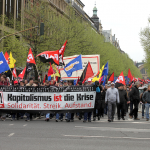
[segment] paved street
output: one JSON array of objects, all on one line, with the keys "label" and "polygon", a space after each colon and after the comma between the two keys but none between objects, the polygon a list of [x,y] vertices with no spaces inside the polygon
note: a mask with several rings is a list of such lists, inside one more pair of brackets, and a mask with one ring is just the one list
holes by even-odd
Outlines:
[{"label": "paved street", "polygon": [[149,145],[150,137],[150,122],[146,122],[144,118],[139,121],[134,121],[126,117],[126,121],[120,121],[116,120],[112,123],[107,123],[107,118],[106,116],[99,121],[88,123],[84,123],[76,118],[74,122],[70,122],[68,123],[64,121],[62,122],[55,122],[55,119],[50,120],[49,122],[45,122],[43,117],[40,119],[36,118],[32,121],[26,122],[23,120],[15,121],[11,121],[9,118],[5,121],[0,121],[0,150],[44,150],[48,149],[55,150],[85,150],[83,149],[90,150],[94,149],[113,150],[111,149],[119,150],[123,150],[127,149],[134,150],[142,150],[140,149],[149,150],[150,148],[150,143]]}]

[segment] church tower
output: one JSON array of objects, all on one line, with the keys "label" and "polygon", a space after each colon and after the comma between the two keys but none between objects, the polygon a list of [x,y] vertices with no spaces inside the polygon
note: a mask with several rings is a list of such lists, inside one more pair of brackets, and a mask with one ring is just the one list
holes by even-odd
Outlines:
[{"label": "church tower", "polygon": [[99,31],[99,17],[97,15],[97,11],[98,11],[96,7],[96,3],[95,6],[93,9],[93,16],[91,18],[94,23],[94,24],[98,31]]}]

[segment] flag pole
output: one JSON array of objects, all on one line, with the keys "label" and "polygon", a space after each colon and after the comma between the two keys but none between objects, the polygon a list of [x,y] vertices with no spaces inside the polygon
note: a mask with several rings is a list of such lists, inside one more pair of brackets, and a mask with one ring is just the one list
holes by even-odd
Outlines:
[{"label": "flag pole", "polygon": [[[38,69],[36,64],[35,64],[38,75],[39,77],[40,75]],[[40,83],[41,81],[41,76],[40,78]]]}]

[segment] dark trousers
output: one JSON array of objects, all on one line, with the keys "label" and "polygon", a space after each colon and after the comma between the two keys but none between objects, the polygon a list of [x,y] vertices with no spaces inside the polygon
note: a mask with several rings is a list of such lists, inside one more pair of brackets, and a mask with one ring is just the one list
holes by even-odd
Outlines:
[{"label": "dark trousers", "polygon": [[130,113],[129,115],[132,116],[134,115],[135,120],[136,119],[138,114],[138,106],[139,102],[136,100],[133,101],[134,108]]},{"label": "dark trousers", "polygon": [[[126,104],[124,103],[121,103],[117,104],[117,112],[118,118],[121,118],[119,117],[124,118],[125,110],[125,108]],[[121,116],[120,114],[121,111]]]},{"label": "dark trousers", "polygon": [[100,110],[101,112],[100,107],[100,102],[101,104],[100,100],[97,100],[96,99],[94,108],[93,113],[93,118],[96,117],[96,110],[98,110],[98,112],[97,116],[100,116]]},{"label": "dark trousers", "polygon": [[71,113],[71,120],[74,120],[74,113]]},{"label": "dark trousers", "polygon": [[[93,118],[97,116],[95,115],[100,116],[100,109],[96,109],[96,107],[94,107],[93,114]],[[98,110],[98,113],[96,115],[96,110]]]},{"label": "dark trousers", "polygon": [[84,112],[84,119],[86,122],[87,118],[90,122],[91,119],[91,116],[92,112]]},{"label": "dark trousers", "polygon": [[104,113],[105,104],[105,100],[101,100],[103,101],[100,101],[100,117],[103,117]]},{"label": "dark trousers", "polygon": [[133,109],[133,101],[130,101],[130,114]]}]

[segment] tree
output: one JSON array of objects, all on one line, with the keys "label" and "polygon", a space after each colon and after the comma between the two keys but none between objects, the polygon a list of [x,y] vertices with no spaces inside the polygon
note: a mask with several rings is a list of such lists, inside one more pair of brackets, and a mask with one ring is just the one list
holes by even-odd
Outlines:
[{"label": "tree", "polygon": [[[136,67],[131,59],[126,54],[122,54],[117,48],[110,43],[104,42],[105,38],[94,29],[93,29],[89,23],[85,21],[83,17],[78,15],[73,8],[69,4],[66,9],[68,10],[66,14],[59,14],[56,9],[50,6],[46,1],[36,0],[36,3],[30,2],[29,7],[25,7],[24,18],[24,26],[21,30],[27,29],[31,27],[39,26],[42,21],[44,24],[44,35],[40,36],[39,28],[34,29],[23,33],[22,35],[25,40],[27,45],[32,48],[34,56],[44,51],[52,51],[60,49],[66,40],[68,40],[67,46],[64,54],[65,56],[78,55],[80,54],[85,55],[100,54],[100,66],[104,65],[108,60],[109,64],[110,75],[113,71],[115,74],[115,76],[119,76],[122,70],[126,76],[130,67],[132,73],[137,77],[141,77],[140,71]],[[50,63],[44,64],[37,58],[35,59],[39,72],[47,72],[48,67]],[[17,28],[22,26],[17,21]]]},{"label": "tree", "polygon": [[[149,76],[150,74],[150,66],[149,68],[150,64],[150,27],[149,26],[145,27],[142,31],[141,29],[140,35],[141,43],[146,55],[145,56],[145,67],[147,68],[147,72]],[[148,23],[150,23],[150,17],[148,20]]]}]

